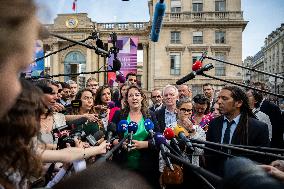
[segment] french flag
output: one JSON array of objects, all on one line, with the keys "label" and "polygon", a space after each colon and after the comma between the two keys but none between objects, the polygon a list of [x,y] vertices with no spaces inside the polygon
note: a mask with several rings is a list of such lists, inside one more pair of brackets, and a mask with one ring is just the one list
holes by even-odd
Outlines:
[{"label": "french flag", "polygon": [[77,3],[77,0],[74,0],[72,6],[72,10],[75,11],[76,9],[77,4],[76,6]]}]

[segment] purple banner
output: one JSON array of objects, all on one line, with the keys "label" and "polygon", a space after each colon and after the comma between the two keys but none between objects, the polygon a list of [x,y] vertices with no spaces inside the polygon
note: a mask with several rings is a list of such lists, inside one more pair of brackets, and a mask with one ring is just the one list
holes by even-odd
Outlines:
[{"label": "purple banner", "polygon": [[[119,48],[118,58],[121,62],[121,67],[120,72],[125,76],[130,72],[137,73],[137,55],[138,41],[138,37],[127,37],[123,36],[119,37],[118,35],[117,42],[117,48]],[[112,85],[113,85],[114,82],[116,82],[116,74],[114,73],[108,73],[108,83]],[[113,65],[113,54],[108,60],[109,70],[111,70],[111,66]]]}]

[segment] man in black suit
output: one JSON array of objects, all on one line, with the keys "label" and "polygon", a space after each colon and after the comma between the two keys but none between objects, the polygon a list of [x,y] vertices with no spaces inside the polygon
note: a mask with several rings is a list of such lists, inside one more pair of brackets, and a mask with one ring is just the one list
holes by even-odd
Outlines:
[{"label": "man in black suit", "polygon": [[[284,120],[280,109],[277,105],[265,98],[263,98],[258,108],[257,109],[262,112],[268,115],[271,122],[272,128],[272,134],[271,143],[271,147],[278,148],[283,148],[284,146],[283,138],[284,126]],[[261,82],[255,82],[253,85],[253,86],[262,90],[268,90],[265,84]]]},{"label": "man in black suit", "polygon": [[[217,102],[219,106],[219,110],[222,116],[214,119],[210,122],[208,130],[206,136],[206,140],[209,141],[218,143],[229,144],[250,145],[253,146],[269,146],[269,136],[268,127],[265,123],[258,121],[252,113],[248,103],[248,99],[244,91],[236,86],[225,86],[220,92],[217,99]],[[223,175],[223,165],[227,157],[221,156],[216,154],[212,154],[208,151],[206,151],[206,161],[206,165],[209,170],[219,175]],[[236,153],[232,151],[232,154],[237,155]],[[221,148],[215,148],[219,150]]]}]

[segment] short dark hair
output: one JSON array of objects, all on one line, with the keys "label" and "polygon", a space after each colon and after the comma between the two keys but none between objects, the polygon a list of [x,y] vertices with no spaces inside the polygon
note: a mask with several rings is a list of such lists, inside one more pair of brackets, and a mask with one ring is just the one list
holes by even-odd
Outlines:
[{"label": "short dark hair", "polygon": [[60,82],[60,83],[62,87],[62,89],[66,88],[70,89],[70,85],[65,82]]},{"label": "short dark hair", "polygon": [[202,88],[204,88],[206,86],[211,86],[213,89],[213,85],[209,83],[204,83],[206,84],[203,84]]},{"label": "short dark hair", "polygon": [[205,110],[204,114],[208,114],[210,109],[210,100],[203,94],[196,94],[198,95],[194,96],[193,101],[194,103],[201,104],[206,104],[207,106],[206,110]]},{"label": "short dark hair", "polygon": [[128,80],[129,76],[133,76],[137,77],[137,74],[133,72],[129,72],[126,76],[126,80]]}]

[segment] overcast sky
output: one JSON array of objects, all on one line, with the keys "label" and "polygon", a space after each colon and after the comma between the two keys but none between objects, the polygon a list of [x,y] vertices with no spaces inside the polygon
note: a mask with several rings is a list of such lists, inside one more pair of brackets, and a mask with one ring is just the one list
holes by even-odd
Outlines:
[{"label": "overcast sky", "polygon": [[[253,56],[259,51],[264,44],[265,37],[267,36],[284,22],[284,0],[242,0],[242,9],[244,12],[244,20],[249,21],[249,22],[243,33],[243,60],[248,56]],[[142,21],[149,21],[148,0],[131,0],[127,1],[117,0],[77,0],[77,13],[81,12],[88,13],[88,15],[94,22],[119,22]],[[35,0],[38,5],[39,9],[38,15],[43,23],[52,23],[57,14],[64,13],[73,13],[72,6],[73,0]]]}]

